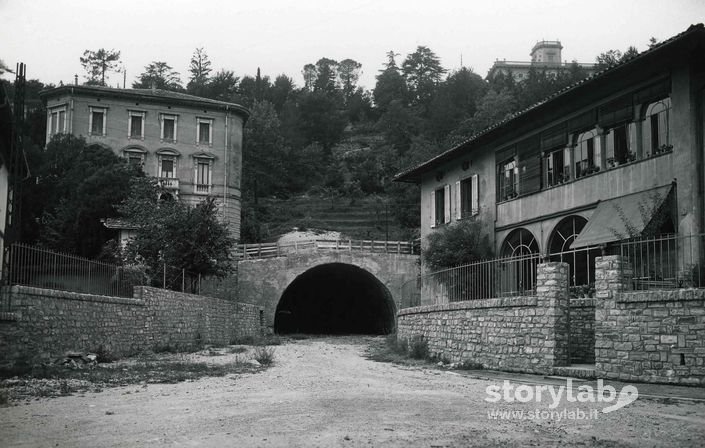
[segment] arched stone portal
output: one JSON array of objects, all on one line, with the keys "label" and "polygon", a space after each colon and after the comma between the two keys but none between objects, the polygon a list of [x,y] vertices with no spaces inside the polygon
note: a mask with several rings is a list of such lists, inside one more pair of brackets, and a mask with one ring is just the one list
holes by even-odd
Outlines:
[{"label": "arched stone portal", "polygon": [[388,334],[394,331],[396,309],[392,295],[385,285],[371,273],[359,267],[343,263],[328,263],[311,268],[296,278],[285,290],[277,306],[274,322],[274,331],[279,334],[297,333],[320,334]]}]

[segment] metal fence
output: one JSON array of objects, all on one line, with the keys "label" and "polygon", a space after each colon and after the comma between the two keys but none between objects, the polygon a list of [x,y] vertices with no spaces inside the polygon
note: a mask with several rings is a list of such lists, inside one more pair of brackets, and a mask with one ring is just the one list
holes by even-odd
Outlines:
[{"label": "metal fence", "polygon": [[420,276],[416,279],[405,283],[402,287],[402,308],[420,305],[422,296],[431,303],[447,303],[459,301],[534,294],[536,285],[536,267],[540,260],[539,254],[527,254],[519,256],[489,259]]},{"label": "metal fence", "polygon": [[666,289],[693,287],[705,287],[705,272],[703,268],[705,241],[705,234],[689,235],[685,236],[676,234],[656,237],[623,241],[619,243],[619,254],[630,262],[632,268],[631,277],[632,285],[635,290]]},{"label": "metal fence", "polygon": [[148,285],[188,293],[200,294],[204,291],[215,297],[232,299],[236,282],[233,278],[220,279],[208,277],[176,267],[162,265],[157,272],[146,273],[144,266],[110,264],[68,254],[58,253],[24,244],[16,243],[8,248],[8,268],[4,278],[4,285],[22,285],[57,290],[118,297],[133,297],[133,286]]},{"label": "metal fence", "polygon": [[132,297],[131,274],[118,265],[100,262],[72,255],[53,252],[48,250],[17,243],[8,248],[8,268],[5,279],[5,285],[23,285],[58,290],[103,295],[125,297]]},{"label": "metal fence", "polygon": [[363,240],[307,240],[288,243],[271,243],[241,244],[236,247],[235,255],[237,259],[271,258],[313,249],[318,250],[349,251],[361,251],[375,253],[416,254],[420,254],[420,243],[417,241],[385,241]]}]

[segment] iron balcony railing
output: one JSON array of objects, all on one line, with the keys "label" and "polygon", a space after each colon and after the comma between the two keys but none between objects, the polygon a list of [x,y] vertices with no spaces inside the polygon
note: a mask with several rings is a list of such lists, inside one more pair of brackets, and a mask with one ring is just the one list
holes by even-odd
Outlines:
[{"label": "iron balcony railing", "polygon": [[619,254],[631,264],[631,272],[627,271],[625,275],[630,276],[633,289],[638,290],[686,288],[693,287],[700,288],[705,287],[705,270],[703,264],[705,257],[705,234],[685,235],[673,234],[649,238],[645,238],[623,241],[619,243]]}]

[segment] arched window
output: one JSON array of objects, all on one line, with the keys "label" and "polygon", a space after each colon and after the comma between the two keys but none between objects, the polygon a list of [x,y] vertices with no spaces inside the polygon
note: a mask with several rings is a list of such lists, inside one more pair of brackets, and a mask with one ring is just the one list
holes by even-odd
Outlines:
[{"label": "arched window", "polygon": [[522,228],[514,230],[507,236],[502,245],[500,252],[502,256],[507,258],[500,261],[501,270],[499,284],[499,295],[513,295],[522,294],[535,289],[536,281],[536,266],[538,262],[538,258],[539,248],[537,240],[529,230]]},{"label": "arched window", "polygon": [[601,252],[599,248],[594,248],[572,249],[571,245],[588,222],[584,217],[574,215],[565,218],[558,223],[550,235],[548,247],[549,251],[549,260],[554,261],[567,262],[570,268],[570,282],[571,286],[580,285],[587,285],[594,282],[594,263],[595,257],[600,255]]},{"label": "arched window", "polygon": [[665,99],[652,103],[647,106],[643,123],[643,147],[647,157],[657,155],[665,152],[669,152],[673,149],[670,140],[670,119],[671,101],[669,97]]},{"label": "arched window", "polygon": [[512,231],[505,239],[502,245],[501,252],[502,256],[508,257],[511,256],[519,256],[539,253],[538,242],[530,231],[524,228],[520,228]]},{"label": "arched window", "polygon": [[575,177],[579,178],[595,172],[600,167],[600,141],[596,130],[592,130],[578,135],[575,148]]}]

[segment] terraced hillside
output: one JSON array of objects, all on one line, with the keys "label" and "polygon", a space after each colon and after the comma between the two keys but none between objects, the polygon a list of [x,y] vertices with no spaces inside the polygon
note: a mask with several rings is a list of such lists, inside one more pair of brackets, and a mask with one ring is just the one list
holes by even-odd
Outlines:
[{"label": "terraced hillside", "polygon": [[330,198],[300,196],[286,200],[274,199],[266,199],[262,200],[263,205],[268,209],[271,217],[269,233],[272,239],[295,228],[302,230],[307,230],[311,229],[337,231],[342,233],[344,238],[383,240],[404,240],[413,239],[410,230],[400,227],[389,210],[386,201],[387,197],[368,197],[360,199],[354,199],[342,197]]}]

